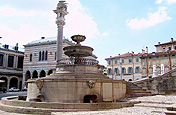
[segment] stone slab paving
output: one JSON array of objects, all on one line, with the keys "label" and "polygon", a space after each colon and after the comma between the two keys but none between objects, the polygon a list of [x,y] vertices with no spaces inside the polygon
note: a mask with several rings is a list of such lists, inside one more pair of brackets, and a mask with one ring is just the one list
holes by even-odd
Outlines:
[{"label": "stone slab paving", "polygon": [[[119,109],[115,109],[104,111],[99,111],[83,112],[66,112],[52,113],[52,115],[165,115],[164,111],[167,111],[166,106],[171,106],[172,104],[176,104],[176,96],[169,96],[161,95],[158,95],[154,96],[148,96],[144,97],[130,98],[123,99],[122,101],[141,101],[143,106],[138,106],[123,108]],[[145,107],[148,106],[150,107]]]}]

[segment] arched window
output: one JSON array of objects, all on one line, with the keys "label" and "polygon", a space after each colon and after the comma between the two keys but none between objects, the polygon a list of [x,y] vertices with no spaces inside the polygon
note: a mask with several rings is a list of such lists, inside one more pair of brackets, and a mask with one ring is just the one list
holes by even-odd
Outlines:
[{"label": "arched window", "polygon": [[49,59],[48,58],[48,51],[46,51],[45,54],[45,60]]},{"label": "arched window", "polygon": [[33,77],[31,78],[38,78],[38,72],[35,70],[33,73]]},{"label": "arched window", "polygon": [[44,50],[42,53],[42,60],[44,60],[45,56]]},{"label": "arched window", "polygon": [[39,61],[41,61],[41,50],[39,53]]},{"label": "arched window", "polygon": [[133,73],[133,68],[132,67],[128,67],[128,73]]},{"label": "arched window", "polygon": [[43,69],[40,73],[40,77],[46,77],[46,73]]},{"label": "arched window", "polygon": [[49,70],[48,75],[52,74],[54,72],[51,70]]},{"label": "arched window", "polygon": [[31,63],[32,59],[32,54],[30,54],[30,60],[29,60]]},{"label": "arched window", "polygon": [[31,78],[31,75],[30,71],[27,71],[25,77],[25,81],[26,81]]}]

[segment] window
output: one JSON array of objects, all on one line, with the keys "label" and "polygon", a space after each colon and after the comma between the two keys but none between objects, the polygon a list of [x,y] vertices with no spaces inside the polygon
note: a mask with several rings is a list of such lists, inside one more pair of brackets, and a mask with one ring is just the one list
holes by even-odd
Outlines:
[{"label": "window", "polygon": [[122,68],[122,74],[125,74],[126,73],[126,69],[124,68]]},{"label": "window", "polygon": [[56,59],[56,51],[55,53],[55,61]]},{"label": "window", "polygon": [[149,67],[149,73],[152,74],[153,72],[153,68],[151,67]]},{"label": "window", "polygon": [[176,51],[176,46],[174,46],[174,47]]},{"label": "window", "polygon": [[108,65],[111,65],[111,61],[108,61]]},{"label": "window", "polygon": [[110,67],[107,72],[108,74],[112,74],[112,71]]},{"label": "window", "polygon": [[167,55],[164,55],[164,57],[167,57]]},{"label": "window", "polygon": [[124,59],[122,59],[122,63],[124,63]]},{"label": "window", "polygon": [[159,58],[159,56],[156,56],[156,58]]},{"label": "window", "polygon": [[129,59],[129,63],[133,62],[132,61],[132,59]]},{"label": "window", "polygon": [[140,73],[140,67],[136,67],[135,69],[135,73]]},{"label": "window", "polygon": [[30,54],[30,60],[29,60],[31,63],[32,59],[32,54]]},{"label": "window", "polygon": [[151,57],[148,58],[151,59]]},{"label": "window", "polygon": [[133,68],[132,67],[128,67],[128,73],[133,73]]},{"label": "window", "polygon": [[117,68],[115,68],[114,71],[115,74],[119,74],[119,69]]},{"label": "window", "polygon": [[41,61],[41,50],[39,53],[39,61]]},{"label": "window", "polygon": [[23,57],[20,57],[19,55],[18,59],[18,63],[17,68],[23,68]]},{"label": "window", "polygon": [[48,51],[46,51],[45,54],[45,60],[49,59],[48,58]]},{"label": "window", "polygon": [[3,62],[4,56],[3,54],[0,54],[0,66],[3,66]]},{"label": "window", "polygon": [[171,47],[168,47],[169,50],[171,50]]},{"label": "window", "polygon": [[115,60],[115,64],[117,64],[117,60]]},{"label": "window", "polygon": [[13,67],[14,61],[14,56],[8,56],[8,67]]},{"label": "window", "polygon": [[139,58],[136,58],[136,62],[139,62]]},{"label": "window", "polygon": [[163,51],[165,51],[165,47],[163,47]]},{"label": "window", "polygon": [[42,53],[42,60],[44,60],[45,56],[44,50]]}]

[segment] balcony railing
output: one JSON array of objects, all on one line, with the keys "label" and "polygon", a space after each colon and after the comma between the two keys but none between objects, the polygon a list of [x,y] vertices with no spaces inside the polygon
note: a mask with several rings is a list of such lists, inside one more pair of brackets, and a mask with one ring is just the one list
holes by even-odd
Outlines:
[{"label": "balcony railing", "polygon": [[98,61],[94,59],[82,58],[65,58],[57,61],[57,65],[97,65],[99,62]]}]

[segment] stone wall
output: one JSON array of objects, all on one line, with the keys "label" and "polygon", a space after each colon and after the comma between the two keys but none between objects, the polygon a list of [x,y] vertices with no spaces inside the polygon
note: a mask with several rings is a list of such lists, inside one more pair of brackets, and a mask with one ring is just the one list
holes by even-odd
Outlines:
[{"label": "stone wall", "polygon": [[156,77],[152,78],[145,79],[140,81],[134,82],[132,83],[136,84],[144,89],[146,89],[150,91],[151,91],[152,94],[169,94],[167,93],[171,94],[175,92],[173,91],[176,91],[176,69],[175,69],[171,71],[167,73],[166,73],[161,76]]}]

